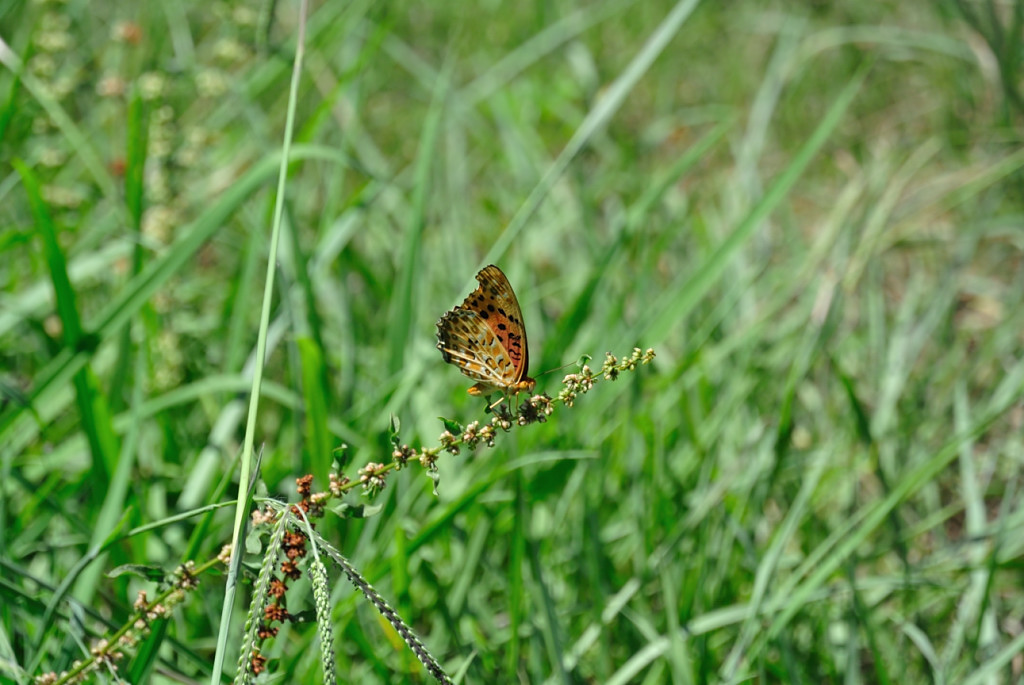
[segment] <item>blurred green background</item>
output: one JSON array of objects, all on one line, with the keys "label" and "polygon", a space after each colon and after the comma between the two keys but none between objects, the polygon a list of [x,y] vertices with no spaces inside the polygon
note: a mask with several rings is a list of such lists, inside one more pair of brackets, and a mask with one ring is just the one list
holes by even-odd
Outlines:
[{"label": "blurred green background", "polygon": [[[360,520],[328,515],[318,527],[390,601],[452,675],[487,683],[991,683],[1020,682],[1024,669],[1024,511],[1020,508],[1024,213],[1021,74],[1022,4],[1011,2],[737,2],[311,3],[258,428],[264,493],[294,500],[295,477],[311,472],[322,491],[337,447],[351,445],[350,477],[368,462],[390,462],[389,417],[399,418],[404,443],[436,446],[442,415],[465,423],[488,418],[463,377],[435,350],[435,320],[470,291],[477,268],[496,262],[515,286],[529,332],[532,376],[580,358],[654,347],[656,362],[596,388],[542,423],[500,435],[495,448],[439,457],[439,494],[417,464],[389,475],[379,514]],[[107,571],[127,563],[164,567],[213,558],[231,538],[231,510],[170,518],[234,498],[298,22],[298,3],[0,1],[0,641],[0,680],[15,682],[68,665],[130,616],[136,591],[154,584]],[[430,682],[430,677],[363,598],[333,573],[335,652],[346,683]],[[203,581],[121,673],[155,657],[150,682],[208,682],[223,593],[220,572]],[[288,624],[265,648],[270,682],[319,682],[316,626]],[[288,593],[292,613],[313,607],[302,581]],[[538,390],[557,395],[564,370],[540,376]],[[248,578],[232,635],[241,630]]]}]

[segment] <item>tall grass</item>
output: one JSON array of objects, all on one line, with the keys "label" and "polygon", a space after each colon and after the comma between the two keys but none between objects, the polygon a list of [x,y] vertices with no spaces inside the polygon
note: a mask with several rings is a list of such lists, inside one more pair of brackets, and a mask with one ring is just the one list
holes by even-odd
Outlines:
[{"label": "tall grass", "polygon": [[[1024,677],[1020,475],[1023,377],[1020,170],[1013,35],[1021,10],[1011,6],[741,3],[447,4],[315,3],[301,42],[299,4],[82,3],[0,3],[0,680],[27,684],[40,675],[96,666],[89,678],[149,682],[248,680],[256,666],[278,681],[611,683],[772,682],[1014,682]],[[547,419],[478,437],[494,416],[435,350],[434,321],[469,291],[477,268],[493,261],[508,274],[524,311],[537,390],[557,399]],[[605,383],[599,371],[607,352],[626,358],[633,347],[656,349],[657,360]],[[562,379],[584,354],[599,383],[567,404]],[[259,456],[251,493],[260,511],[243,530],[250,477],[239,466],[243,451]],[[296,564],[283,599],[274,595],[286,554]],[[237,601],[224,562],[236,530]]]}]

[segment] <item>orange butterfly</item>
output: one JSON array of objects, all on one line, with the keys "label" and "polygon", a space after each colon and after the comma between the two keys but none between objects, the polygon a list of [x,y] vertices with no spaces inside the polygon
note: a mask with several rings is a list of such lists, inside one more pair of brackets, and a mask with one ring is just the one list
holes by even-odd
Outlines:
[{"label": "orange butterfly", "polygon": [[463,374],[479,382],[468,389],[469,394],[476,396],[488,395],[496,391],[506,395],[533,391],[536,381],[528,376],[528,344],[521,311],[515,295],[506,277],[498,267],[489,264],[476,275],[479,286],[462,304],[444,314],[437,324],[438,347],[445,362],[456,365]]}]

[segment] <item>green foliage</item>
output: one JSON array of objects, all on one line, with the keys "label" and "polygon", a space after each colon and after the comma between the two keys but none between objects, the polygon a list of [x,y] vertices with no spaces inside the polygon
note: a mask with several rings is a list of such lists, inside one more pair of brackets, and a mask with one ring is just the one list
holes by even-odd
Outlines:
[{"label": "green foliage", "polygon": [[[300,3],[76,3],[0,2],[0,680],[27,683],[40,674],[81,669],[102,637],[126,653],[117,671],[132,682],[224,681],[247,678],[257,648],[271,677],[290,682],[429,682],[447,672],[457,682],[1010,682],[1020,678],[1021,615],[1024,305],[1019,80],[1021,3],[719,3],[496,3],[312,3],[299,81],[293,81]],[[435,350],[434,321],[471,288],[477,267],[495,262],[508,274],[523,308],[540,399],[487,407]],[[239,475],[249,389],[258,369],[263,379],[248,442],[261,455],[254,498],[282,515],[243,531],[236,602],[227,602],[221,550],[232,538],[231,511],[250,485]],[[287,620],[274,637],[259,637],[273,579],[298,530],[312,546],[287,594]],[[319,500],[303,492],[303,518],[292,513],[296,479],[308,472]],[[633,347],[658,350],[651,366],[628,356]],[[268,262],[276,281],[264,295]]]}]

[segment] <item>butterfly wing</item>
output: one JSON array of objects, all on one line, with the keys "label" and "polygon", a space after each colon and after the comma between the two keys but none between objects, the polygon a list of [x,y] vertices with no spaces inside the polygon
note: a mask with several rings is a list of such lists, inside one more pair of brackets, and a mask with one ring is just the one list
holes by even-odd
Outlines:
[{"label": "butterfly wing", "polygon": [[484,319],[473,310],[460,307],[445,314],[438,323],[438,347],[441,351],[444,361],[456,365],[463,374],[488,386],[504,388],[514,383],[515,368],[503,345]]},{"label": "butterfly wing", "polygon": [[510,385],[528,379],[528,342],[520,308],[514,292],[504,273],[497,266],[489,265],[481,270],[475,277],[481,285],[467,298],[467,302],[474,301],[473,307],[486,322],[508,353],[513,365],[515,373],[510,380]]},{"label": "butterfly wing", "polygon": [[445,314],[437,324],[439,348],[445,361],[457,365],[465,375],[481,382],[469,390],[471,394],[487,394],[490,389],[498,389],[504,392],[532,391],[536,381],[528,377],[528,345],[520,308],[508,280],[498,267],[489,265],[475,275],[480,285],[461,305]]}]

